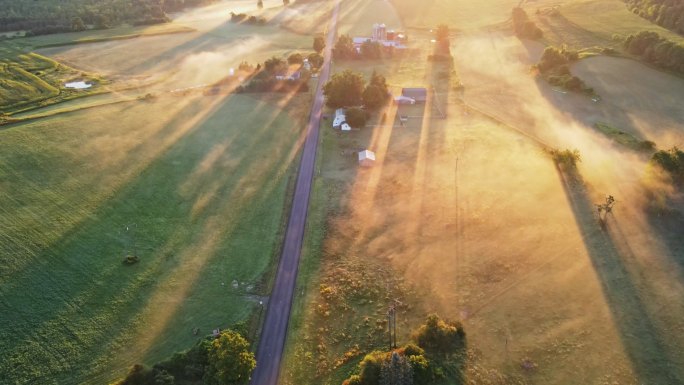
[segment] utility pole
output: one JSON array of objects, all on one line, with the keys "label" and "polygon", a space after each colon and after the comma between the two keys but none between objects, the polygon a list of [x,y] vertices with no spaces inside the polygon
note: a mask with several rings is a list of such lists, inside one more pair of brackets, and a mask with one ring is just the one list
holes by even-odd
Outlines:
[{"label": "utility pole", "polygon": [[387,315],[388,322],[389,340],[389,349],[391,350],[397,348],[396,325],[396,311],[395,306],[396,305],[392,304],[389,309]]}]

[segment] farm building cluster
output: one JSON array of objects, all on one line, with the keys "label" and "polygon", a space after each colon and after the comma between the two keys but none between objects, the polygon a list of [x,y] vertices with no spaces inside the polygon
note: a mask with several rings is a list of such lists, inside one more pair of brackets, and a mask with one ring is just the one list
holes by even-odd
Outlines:
[{"label": "farm building cluster", "polygon": [[407,48],[405,44],[407,40],[407,36],[405,33],[392,30],[388,30],[385,24],[376,24],[373,25],[372,37],[353,37],[353,43],[357,51],[360,51],[362,45],[367,42],[371,42],[378,43],[387,48],[401,49],[405,49]]}]

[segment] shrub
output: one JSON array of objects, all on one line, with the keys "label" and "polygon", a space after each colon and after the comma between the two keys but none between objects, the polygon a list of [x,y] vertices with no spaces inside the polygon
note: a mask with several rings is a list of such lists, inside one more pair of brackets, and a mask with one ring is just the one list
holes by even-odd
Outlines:
[{"label": "shrub", "polygon": [[429,363],[425,356],[421,354],[422,355],[407,355],[410,364],[412,368],[413,374],[413,380],[416,385],[426,385],[432,383],[434,379]]},{"label": "shrub", "polygon": [[414,337],[419,346],[429,352],[444,354],[456,353],[465,347],[465,333],[462,325],[458,322],[450,322],[442,320],[437,314],[431,314],[426,318],[426,323],[419,328]]},{"label": "shrub", "polygon": [[139,262],[139,257],[138,257],[134,255],[128,255],[124,258],[123,263],[126,265],[131,265],[135,264]]},{"label": "shrub", "polygon": [[409,357],[414,356],[421,356],[425,354],[425,350],[416,345],[412,343],[409,344],[405,345],[403,348],[403,353],[407,356]]},{"label": "shrub", "polygon": [[576,167],[577,163],[581,161],[580,154],[578,150],[570,150],[568,149],[564,150],[552,149],[550,153],[555,162],[560,165],[564,165],[572,168]]},{"label": "shrub", "polygon": [[678,184],[684,184],[684,152],[676,147],[674,147],[668,150],[660,150],[653,155],[650,162],[668,173],[674,182]]},{"label": "shrub", "polygon": [[387,358],[388,353],[377,351],[373,351],[365,356],[359,365],[359,385],[379,385],[379,381],[383,363]]}]

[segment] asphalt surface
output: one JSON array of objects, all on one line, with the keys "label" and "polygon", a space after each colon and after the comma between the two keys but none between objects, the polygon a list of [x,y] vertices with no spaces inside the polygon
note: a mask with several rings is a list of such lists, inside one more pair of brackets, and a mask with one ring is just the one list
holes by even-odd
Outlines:
[{"label": "asphalt surface", "polygon": [[282,355],[284,349],[297,275],[313,178],[320,124],[324,102],[322,87],[328,81],[330,74],[330,60],[336,32],[340,1],[337,0],[328,33],[324,54],[325,60],[321,70],[309,121],[306,128],[307,132],[299,169],[292,206],[276,278],[269,302],[256,357],[257,366],[252,375],[251,385],[277,385]]}]

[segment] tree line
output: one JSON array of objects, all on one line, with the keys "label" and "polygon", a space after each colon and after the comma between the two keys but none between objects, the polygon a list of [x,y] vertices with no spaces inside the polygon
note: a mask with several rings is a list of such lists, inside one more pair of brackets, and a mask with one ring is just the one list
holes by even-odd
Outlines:
[{"label": "tree line", "polygon": [[628,8],[634,13],[657,24],[680,34],[684,34],[684,3],[680,0],[624,0]]},{"label": "tree line", "polygon": [[572,75],[569,66],[572,62],[579,60],[579,54],[577,51],[568,49],[565,47],[559,48],[551,46],[546,47],[539,62],[536,66],[540,73],[550,84],[570,91],[594,95],[594,90],[585,84],[579,77]]},{"label": "tree line", "polygon": [[87,24],[96,29],[105,29],[125,23],[136,25],[156,24],[169,21],[167,13],[181,10],[187,7],[192,7],[210,3],[216,0],[106,0],[94,1],[86,0],[30,1],[0,0],[0,32],[13,31],[26,31],[28,35],[36,35],[67,32],[83,30]]},{"label": "tree line", "polygon": [[684,46],[676,43],[663,37],[656,32],[648,31],[642,31],[636,34],[628,36],[624,42],[624,47],[630,54],[638,56],[643,60],[662,68],[676,72],[684,73]]},{"label": "tree line", "polygon": [[214,337],[207,337],[200,340],[189,350],[175,354],[167,360],[158,363],[151,367],[139,364],[134,365],[124,379],[116,383],[116,385],[174,385],[178,384],[193,385],[236,385],[248,383],[252,372],[256,365],[255,355],[250,351],[250,344],[239,331],[227,330]]}]

